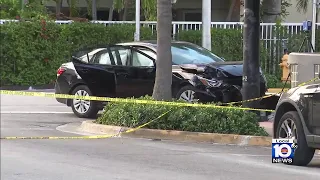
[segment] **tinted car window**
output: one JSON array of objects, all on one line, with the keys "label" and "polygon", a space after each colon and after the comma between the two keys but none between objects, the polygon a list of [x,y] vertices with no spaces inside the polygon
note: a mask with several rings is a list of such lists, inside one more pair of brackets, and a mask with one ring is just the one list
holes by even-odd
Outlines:
[{"label": "tinted car window", "polygon": [[217,56],[208,50],[202,47],[193,44],[181,43],[173,43],[171,48],[172,54],[172,58],[173,64],[179,65],[182,64],[205,64],[217,62],[221,62],[225,61],[221,58]]}]

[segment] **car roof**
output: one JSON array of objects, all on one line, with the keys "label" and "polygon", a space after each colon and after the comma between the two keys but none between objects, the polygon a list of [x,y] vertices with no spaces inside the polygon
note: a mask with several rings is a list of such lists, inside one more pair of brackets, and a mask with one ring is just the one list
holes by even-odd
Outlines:
[{"label": "car roof", "polygon": [[[150,47],[156,49],[157,47],[157,40],[145,40],[141,41],[137,41],[127,42],[121,43],[117,43],[117,45],[130,45],[143,46]],[[184,41],[176,41],[175,40],[171,41],[172,46],[173,45],[178,44],[192,44],[192,43]]]}]

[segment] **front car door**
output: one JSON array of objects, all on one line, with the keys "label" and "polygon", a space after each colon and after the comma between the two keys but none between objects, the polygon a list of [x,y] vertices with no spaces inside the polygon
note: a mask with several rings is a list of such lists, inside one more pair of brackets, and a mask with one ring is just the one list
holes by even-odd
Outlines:
[{"label": "front car door", "polygon": [[311,84],[308,86],[306,86],[306,93],[301,93],[302,99],[301,99],[304,105],[305,104],[304,108],[306,111],[304,115],[306,118],[305,120],[309,127],[312,135],[309,136],[313,138],[313,139],[315,143],[320,144],[320,95],[320,80],[315,81],[317,82]]},{"label": "front car door", "polygon": [[116,82],[116,96],[125,98],[126,97],[135,97],[135,98],[147,95],[152,95],[155,78],[155,60],[147,54],[137,49],[130,46],[124,46],[119,45],[110,47],[110,52],[115,63],[114,67]]},{"label": "front car door", "polygon": [[155,65],[156,53],[151,50],[147,48],[139,47],[133,47],[131,53],[132,51],[131,60],[131,69],[130,67],[131,74],[131,78],[135,79],[135,83],[139,84],[139,88],[136,92],[135,97],[138,97],[147,95],[151,96],[152,95],[155,81],[156,70]]},{"label": "front car door", "polygon": [[[313,123],[312,123],[315,127],[315,133],[316,135],[320,135],[320,86],[319,84],[318,88],[317,88],[315,93],[313,93],[312,102],[313,105],[312,112],[313,119],[312,120]],[[320,137],[319,140],[320,142]]]}]

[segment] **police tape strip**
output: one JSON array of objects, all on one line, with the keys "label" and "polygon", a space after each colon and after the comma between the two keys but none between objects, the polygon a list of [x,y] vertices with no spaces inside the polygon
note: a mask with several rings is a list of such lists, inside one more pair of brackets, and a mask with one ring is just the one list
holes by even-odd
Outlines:
[{"label": "police tape strip", "polygon": [[50,137],[52,136],[45,137],[1,137],[0,139],[6,140],[23,139],[31,139],[29,140],[36,139],[50,139],[54,140],[61,139],[105,139],[119,136],[120,134],[129,133],[133,132],[144,127],[161,118],[173,110],[170,110],[162,114],[156,118],[135,128],[129,129],[123,132],[120,132],[116,134],[110,135],[102,135],[86,136],[82,136],[58,137]]},{"label": "police tape strip", "polygon": [[81,96],[75,95],[61,94],[57,94],[41,92],[32,92],[18,91],[14,91],[0,90],[1,94],[12,95],[28,96],[45,97],[55,98],[68,99],[77,99],[82,100],[97,101],[112,102],[127,103],[144,104],[165,105],[171,106],[186,107],[194,107],[213,108],[234,109],[244,110],[255,111],[274,112],[274,110],[266,109],[244,108],[245,107],[224,106],[215,105],[211,104],[190,103],[174,102],[161,101],[149,100],[142,100],[131,98],[126,99],[118,98],[101,97],[93,96]]},{"label": "police tape strip", "polygon": [[[273,96],[275,95],[269,95],[261,97],[243,101],[226,103],[221,105],[206,104],[194,103],[195,104],[188,103],[168,102],[164,101],[146,100],[141,100],[130,98],[132,99],[126,98],[128,99],[116,98],[103,97],[91,96],[82,96],[63,94],[57,94],[41,92],[34,92],[16,91],[0,90],[1,95],[2,94],[13,95],[28,96],[47,97],[51,98],[72,99],[86,100],[95,101],[114,102],[127,103],[146,104],[165,105],[173,106],[186,107],[196,107],[213,108],[234,109],[244,110],[255,111],[270,112],[274,112],[274,110],[266,109],[246,108],[242,107],[228,106],[222,106],[225,105],[229,105],[246,102],[249,102],[262,99]],[[299,85],[300,86],[304,85],[310,82],[314,81],[319,78],[318,77],[310,80]]]},{"label": "police tape strip", "polygon": [[[222,103],[222,105],[231,105],[241,103],[250,102],[259,100],[274,96],[278,94],[281,94],[282,92],[281,90],[280,92],[270,95],[268,95],[260,97],[247,100],[239,101],[236,102]],[[300,84],[297,86],[299,87],[311,82],[316,80],[320,78],[319,77],[315,77],[317,78],[314,78],[310,80]],[[287,90],[282,91],[285,92],[289,90]]]}]

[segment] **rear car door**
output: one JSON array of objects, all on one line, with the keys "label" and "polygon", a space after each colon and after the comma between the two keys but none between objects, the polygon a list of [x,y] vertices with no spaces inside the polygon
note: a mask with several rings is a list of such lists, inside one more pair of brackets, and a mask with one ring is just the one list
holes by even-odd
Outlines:
[{"label": "rear car door", "polygon": [[116,64],[111,57],[110,59],[110,53],[109,48],[97,48],[93,50],[95,52],[90,56],[91,58],[86,62],[82,61],[78,59],[73,58],[73,63],[77,72],[85,83],[89,88],[95,96],[102,96],[113,97],[116,95],[115,90],[115,72],[112,66]]},{"label": "rear car door", "polygon": [[110,52],[115,63],[114,67],[116,83],[116,97],[140,97],[146,95],[152,95],[155,78],[155,72],[154,59],[147,54],[131,46],[122,46],[119,45],[110,47]]}]

